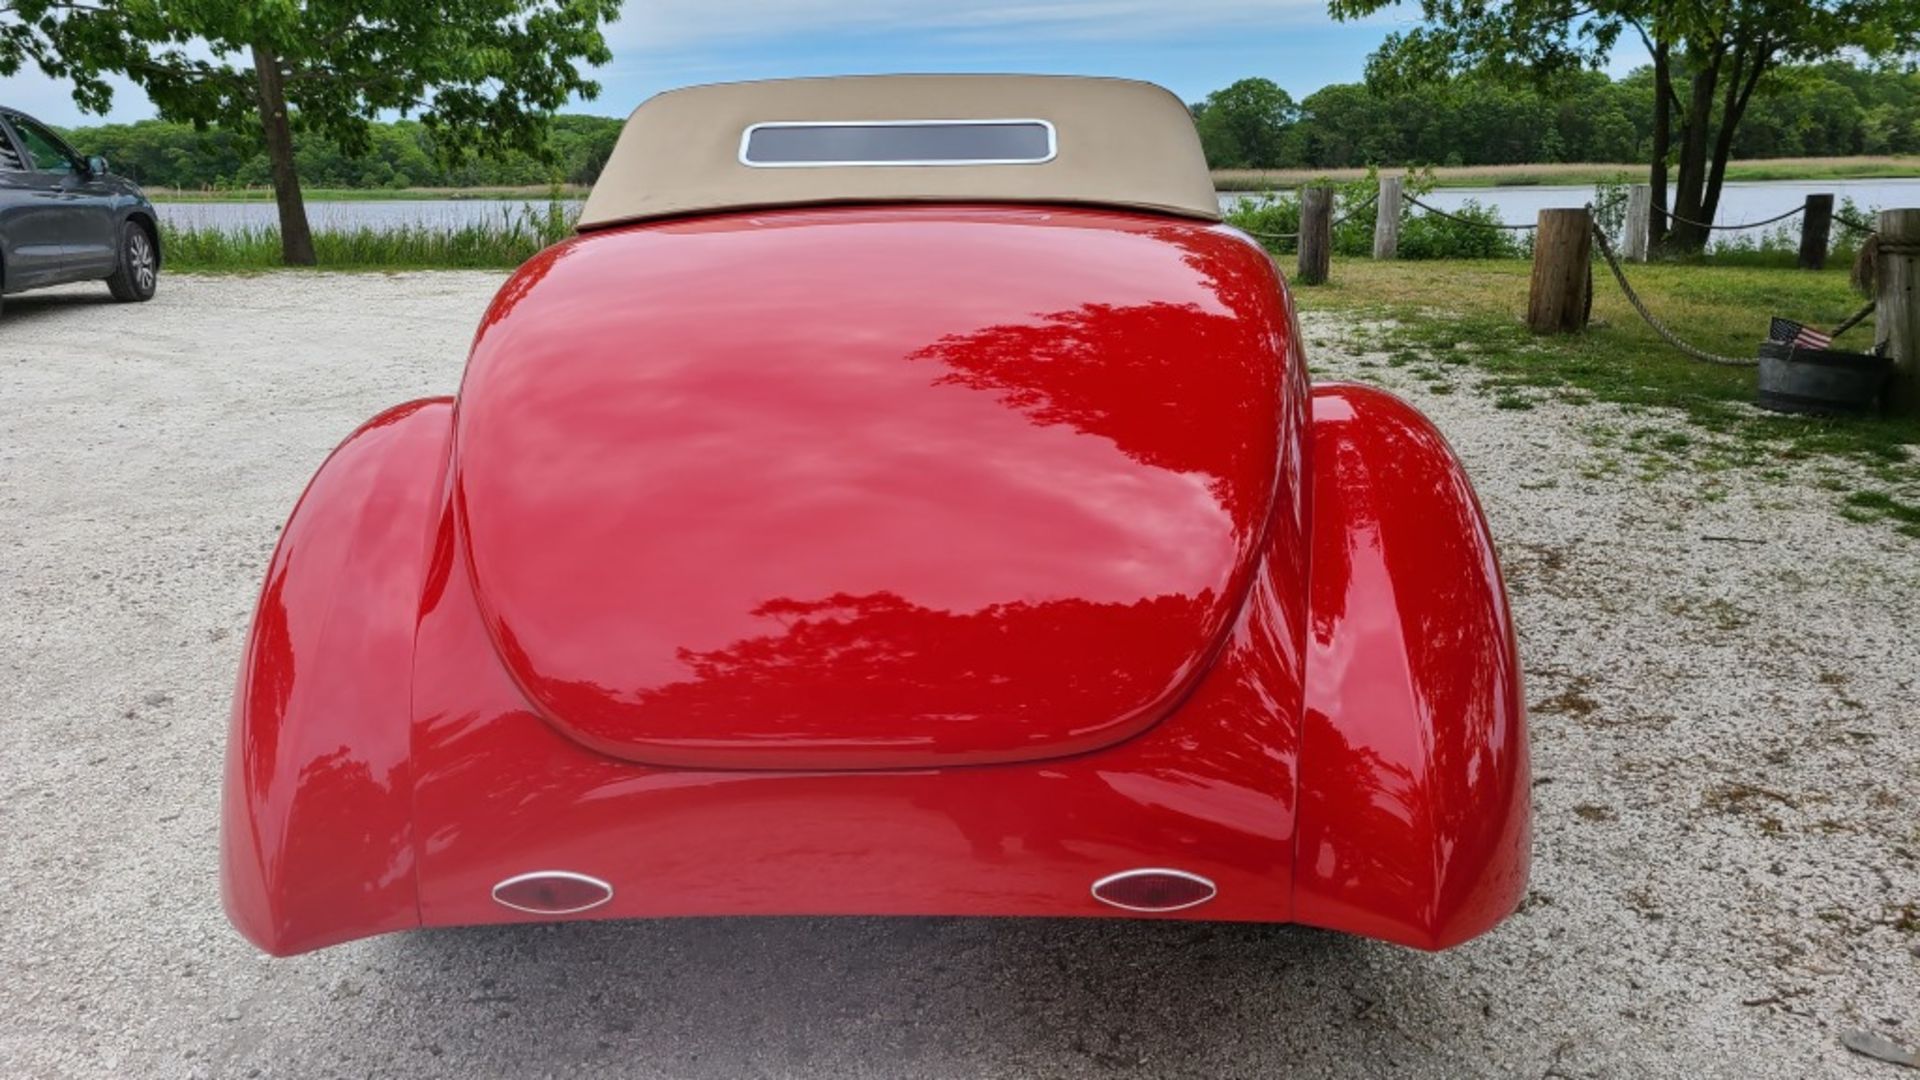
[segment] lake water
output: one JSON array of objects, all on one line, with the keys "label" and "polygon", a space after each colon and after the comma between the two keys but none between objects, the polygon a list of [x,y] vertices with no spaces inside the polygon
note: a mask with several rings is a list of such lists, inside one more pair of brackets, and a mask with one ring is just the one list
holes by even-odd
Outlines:
[{"label": "lake water", "polygon": [[[315,228],[392,227],[407,225],[452,228],[473,224],[502,224],[518,212],[545,212],[545,200],[422,200],[400,199],[308,203],[309,219]],[[1731,182],[1725,186],[1718,220],[1722,223],[1759,221],[1801,204],[1808,193],[1831,192],[1840,200],[1851,199],[1863,216],[1871,209],[1920,206],[1920,178],[1907,179]],[[1594,198],[1594,188],[1579,186],[1518,186],[1514,187],[1437,189],[1422,199],[1442,209],[1457,210],[1469,199],[1494,210],[1505,223],[1531,222],[1542,208],[1577,207]],[[177,226],[222,228],[267,227],[277,224],[277,212],[272,202],[196,202],[158,204],[162,219]],[[1223,209],[1251,195],[1246,193],[1221,193]]]}]

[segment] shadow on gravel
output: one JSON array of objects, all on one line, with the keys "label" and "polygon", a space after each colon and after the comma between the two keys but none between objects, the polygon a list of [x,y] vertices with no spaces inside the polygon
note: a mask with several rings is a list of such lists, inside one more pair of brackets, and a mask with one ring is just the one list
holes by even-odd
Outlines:
[{"label": "shadow on gravel", "polygon": [[77,313],[77,309],[118,306],[104,286],[100,285],[96,288],[67,287],[45,292],[32,291],[6,295],[0,307],[0,334],[7,325]]},{"label": "shadow on gravel", "polygon": [[541,1069],[640,1060],[671,1075],[822,1072],[892,1075],[972,1073],[987,1061],[1051,1076],[1082,1069],[1237,1075],[1287,1068],[1289,1054],[1364,1037],[1365,1018],[1390,1001],[1376,1021],[1406,1005],[1423,1015],[1422,999],[1460,996],[1422,954],[1300,927],[1108,920],[905,918],[671,919],[419,932],[393,937],[375,966],[382,972],[381,997],[405,1009],[410,1034],[445,1065],[481,1051],[470,1043],[484,1029],[489,1063]]}]

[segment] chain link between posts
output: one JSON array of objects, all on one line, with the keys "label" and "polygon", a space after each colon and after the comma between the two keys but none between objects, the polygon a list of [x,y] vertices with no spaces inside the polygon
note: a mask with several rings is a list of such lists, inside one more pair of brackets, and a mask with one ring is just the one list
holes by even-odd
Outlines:
[{"label": "chain link between posts", "polygon": [[1496,223],[1477,220],[1452,213],[1430,205],[1410,194],[1403,194],[1403,198],[1409,203],[1440,217],[1471,226],[1501,230],[1525,230],[1537,228],[1536,223]]},{"label": "chain link between posts", "polygon": [[[1710,231],[1736,231],[1761,227],[1779,222],[1804,212],[1804,204],[1770,218],[1759,221],[1736,224],[1717,224],[1703,223],[1682,216],[1670,210],[1664,212],[1667,219]],[[1836,215],[1835,219],[1840,220]]]}]

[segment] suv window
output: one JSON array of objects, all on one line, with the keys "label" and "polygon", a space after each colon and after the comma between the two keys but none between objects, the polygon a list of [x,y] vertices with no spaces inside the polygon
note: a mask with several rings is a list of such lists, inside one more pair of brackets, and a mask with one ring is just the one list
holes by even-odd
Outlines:
[{"label": "suv window", "polygon": [[33,167],[40,171],[62,173],[72,171],[75,167],[74,159],[57,137],[35,122],[16,114],[8,114],[7,118],[19,136]]},{"label": "suv window", "polygon": [[4,124],[0,124],[0,171],[23,171],[26,167],[25,163],[20,154],[15,148],[12,140],[6,132]]}]

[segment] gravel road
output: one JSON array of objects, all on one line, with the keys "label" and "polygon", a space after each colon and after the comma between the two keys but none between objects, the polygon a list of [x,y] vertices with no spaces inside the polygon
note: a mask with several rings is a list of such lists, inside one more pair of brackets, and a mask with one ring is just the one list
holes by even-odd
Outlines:
[{"label": "gravel road", "polygon": [[1422,375],[1360,351],[1368,329],[1310,316],[1317,369],[1395,385],[1437,418],[1475,473],[1509,571],[1533,711],[1536,826],[1534,889],[1522,911],[1485,939],[1437,957],[1307,930],[1162,923],[958,920],[702,920],[400,934],[274,962],[230,932],[218,907],[215,847],[219,770],[231,684],[252,602],[279,525],[321,457],[359,421],[399,399],[454,390],[468,337],[500,276],[480,273],[168,277],[149,306],[112,305],[99,287],[9,297],[0,327],[0,1040],[0,1075],[27,1077],[714,1076],[1173,1076],[1888,1077],[1912,1074],[1845,1051],[1840,1037],[1857,1029],[1920,1045],[1920,542],[1835,513],[1851,465],[1783,464],[1786,485],[1750,469],[1712,470],[1713,443],[1668,415],[1540,398],[1531,409],[1497,408],[1468,365]]}]

